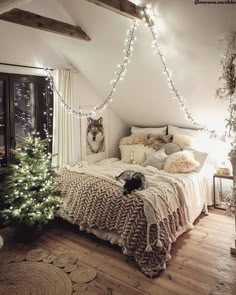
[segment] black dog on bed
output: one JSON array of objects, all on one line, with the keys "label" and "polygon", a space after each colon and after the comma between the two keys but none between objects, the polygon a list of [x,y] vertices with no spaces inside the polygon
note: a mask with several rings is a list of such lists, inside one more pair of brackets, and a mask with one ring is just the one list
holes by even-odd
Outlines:
[{"label": "black dog on bed", "polygon": [[146,181],[145,177],[142,173],[136,172],[132,170],[127,170],[123,172],[118,176],[117,175],[116,180],[124,180],[125,182],[124,186],[124,190],[123,194],[126,195],[127,195],[137,190],[141,190],[146,188]]}]

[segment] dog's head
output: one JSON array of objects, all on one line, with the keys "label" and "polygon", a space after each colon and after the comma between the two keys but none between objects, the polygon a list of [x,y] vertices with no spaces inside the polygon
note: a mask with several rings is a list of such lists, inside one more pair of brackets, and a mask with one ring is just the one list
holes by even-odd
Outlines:
[{"label": "dog's head", "polygon": [[140,188],[141,184],[141,180],[137,178],[129,178],[131,179],[127,179],[124,185],[124,189],[123,194],[126,195],[127,195],[136,190],[139,188]]}]

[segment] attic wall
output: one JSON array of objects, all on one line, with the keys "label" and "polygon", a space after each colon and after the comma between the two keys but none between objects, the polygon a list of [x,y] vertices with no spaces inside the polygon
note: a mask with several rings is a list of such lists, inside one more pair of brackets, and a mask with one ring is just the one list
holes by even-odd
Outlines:
[{"label": "attic wall", "polygon": [[[129,19],[83,0],[43,0],[39,1],[34,0],[20,8],[74,24],[79,24],[91,38],[90,42],[81,41],[0,21],[1,51],[0,61],[53,67],[54,68],[66,68],[71,65],[83,75],[96,94],[101,100],[105,99],[110,89],[110,80],[114,78],[115,66],[122,61],[123,42],[130,23]],[[173,78],[181,94],[186,100],[189,108],[196,120],[214,129],[223,130],[227,113],[225,104],[215,99],[215,92],[219,84],[219,64],[222,50],[217,43],[226,32],[236,31],[235,5],[194,5],[194,0],[151,0],[147,2],[153,5],[160,37],[160,47],[165,55],[169,67],[173,73]],[[133,125],[144,126],[157,126],[167,124],[174,124],[179,126],[192,127],[190,123],[185,119],[184,114],[180,109],[177,101],[172,98],[163,74],[163,69],[158,57],[154,55],[151,46],[152,41],[149,31],[141,24],[137,33],[134,55],[125,79],[116,92],[111,105],[112,110],[129,126]],[[141,6],[146,1],[140,0]]]},{"label": "attic wall", "polygon": [[[109,157],[119,157],[119,150],[118,148],[121,137],[125,136],[129,133],[129,129],[127,124],[122,120],[120,118],[111,108],[107,108],[108,124],[108,153]],[[79,106],[94,106],[102,102],[100,97],[98,96],[94,90],[89,84],[89,83],[85,78],[81,76],[81,78],[78,82],[77,88],[78,90],[78,96],[79,102],[80,100]],[[78,123],[79,125],[79,121],[78,119]]]},{"label": "attic wall", "polygon": [[[119,157],[119,152],[118,145],[120,138],[128,134],[129,130],[127,125],[120,119],[118,115],[109,108],[108,109],[108,122],[109,120],[108,129],[108,153],[109,157]],[[98,104],[101,100],[89,84],[89,82],[81,75],[79,80],[77,84],[78,98],[79,102],[77,105],[78,107],[83,106],[93,106]],[[27,69],[18,67],[0,66],[0,72],[21,74],[28,75],[44,75],[43,71],[39,70],[31,69]],[[77,159],[81,161],[80,139],[79,141],[79,137],[76,141],[78,145],[76,149],[77,151]],[[79,135],[80,125],[80,119],[76,119],[76,123],[78,132]]]}]

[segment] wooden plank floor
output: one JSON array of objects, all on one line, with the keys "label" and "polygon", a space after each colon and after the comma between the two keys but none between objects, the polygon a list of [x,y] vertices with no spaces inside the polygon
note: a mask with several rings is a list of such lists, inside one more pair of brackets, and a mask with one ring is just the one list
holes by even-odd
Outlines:
[{"label": "wooden plank floor", "polygon": [[[24,251],[35,247],[39,247],[50,250],[53,253],[76,253],[80,262],[97,269],[98,273],[95,284],[98,295],[139,295],[143,294],[150,295],[197,295],[201,294],[216,295],[236,295],[236,256],[231,255],[229,249],[235,235],[234,224],[234,219],[227,217],[222,211],[211,209],[208,217],[203,215],[196,221],[194,229],[182,235],[172,247],[172,259],[169,263],[167,269],[158,278],[152,279],[146,278],[139,270],[135,263],[128,261],[119,248],[108,243],[101,241],[93,236],[84,233],[78,232],[77,228],[63,223],[48,229],[40,238],[38,241],[24,247]],[[5,229],[0,231],[6,241],[5,249],[13,247],[19,251],[23,251],[21,247],[13,243],[11,239],[11,231]]]}]

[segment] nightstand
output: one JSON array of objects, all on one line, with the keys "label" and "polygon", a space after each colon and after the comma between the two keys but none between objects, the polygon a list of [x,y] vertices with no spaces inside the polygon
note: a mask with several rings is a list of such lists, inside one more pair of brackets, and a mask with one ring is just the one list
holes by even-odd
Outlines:
[{"label": "nightstand", "polygon": [[220,188],[219,193],[221,198],[223,194],[222,191],[222,180],[226,179],[234,181],[233,180],[233,175],[228,175],[214,174],[213,177],[213,190],[214,204],[214,208],[215,208],[219,209],[224,210],[226,209],[224,205],[217,205],[216,202],[216,178],[219,178],[220,180]]}]

